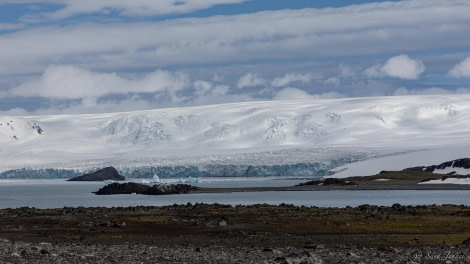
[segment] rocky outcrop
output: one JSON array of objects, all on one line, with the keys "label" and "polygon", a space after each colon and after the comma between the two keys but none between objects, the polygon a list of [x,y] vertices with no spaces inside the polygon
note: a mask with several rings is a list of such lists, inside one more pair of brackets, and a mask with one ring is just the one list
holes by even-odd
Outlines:
[{"label": "rocky outcrop", "polygon": [[436,170],[441,170],[447,168],[457,168],[470,169],[470,158],[465,158],[461,159],[458,159],[450,161],[445,162],[438,165],[425,166],[421,166],[409,168],[408,168],[403,171],[420,171],[433,172]]},{"label": "rocky outcrop", "polygon": [[68,180],[69,181],[103,181],[107,180],[120,181],[126,180],[124,176],[119,175],[118,171],[113,167],[106,167],[95,172],[81,176],[75,177]]},{"label": "rocky outcrop", "polygon": [[143,184],[129,182],[127,183],[113,183],[103,187],[94,193],[98,195],[124,194],[134,194],[157,195],[176,194],[180,194],[189,193],[192,191],[197,190],[197,188],[187,184],[171,184],[169,185],[165,184],[161,184],[150,186]]}]

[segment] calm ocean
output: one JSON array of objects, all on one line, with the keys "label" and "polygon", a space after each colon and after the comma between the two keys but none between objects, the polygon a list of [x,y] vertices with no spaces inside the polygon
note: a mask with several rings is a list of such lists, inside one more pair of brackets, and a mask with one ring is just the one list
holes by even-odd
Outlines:
[{"label": "calm ocean", "polygon": [[[265,203],[277,205],[283,203],[297,205],[325,207],[337,207],[356,206],[365,204],[390,206],[395,203],[406,205],[420,205],[443,204],[470,205],[469,191],[463,190],[449,191],[423,190],[349,191],[309,191],[293,192],[289,191],[275,192],[214,193],[210,194],[191,194],[156,196],[138,195],[119,195],[99,196],[92,194],[107,183],[101,182],[69,182],[61,180],[0,180],[0,208],[12,208],[25,207],[48,208],[76,207],[80,206],[89,207],[95,206],[104,207],[149,206],[157,206],[192,203],[214,203],[236,205],[245,205]],[[214,187],[272,186],[290,186],[299,183],[300,179],[261,179],[257,180],[251,179],[214,179],[206,179],[201,183],[194,185]]]}]

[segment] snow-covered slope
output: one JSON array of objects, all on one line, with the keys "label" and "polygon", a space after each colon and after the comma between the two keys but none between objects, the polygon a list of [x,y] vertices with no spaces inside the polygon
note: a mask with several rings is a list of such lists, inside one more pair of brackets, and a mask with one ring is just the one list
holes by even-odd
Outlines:
[{"label": "snow-covered slope", "polygon": [[[238,103],[120,113],[86,115],[28,116],[0,117],[0,170],[28,165],[102,159],[113,160],[124,160],[146,158],[176,159],[180,157],[189,157],[213,155],[240,155],[244,153],[266,153],[273,151],[307,149],[313,154],[315,149],[355,150],[372,150],[374,154],[398,152],[414,155],[410,150],[436,150],[445,147],[447,155],[430,160],[426,163],[403,164],[403,168],[418,165],[430,164],[467,156],[465,146],[470,146],[470,95],[452,96],[417,96],[395,97],[356,98],[328,100],[294,101],[273,101]],[[294,150],[288,157],[288,162],[296,162]],[[453,149],[460,149],[457,158]],[[308,159],[305,153],[299,159]],[[263,154],[266,162],[270,155]],[[409,155],[406,161],[411,162]],[[255,162],[256,156],[250,160]]]}]

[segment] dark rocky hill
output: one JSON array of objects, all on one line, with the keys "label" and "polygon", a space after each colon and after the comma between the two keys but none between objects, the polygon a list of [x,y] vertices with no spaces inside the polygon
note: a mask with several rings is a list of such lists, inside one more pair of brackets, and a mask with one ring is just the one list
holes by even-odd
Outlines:
[{"label": "dark rocky hill", "polygon": [[103,181],[108,180],[121,181],[126,180],[124,176],[119,175],[118,171],[113,167],[106,167],[95,172],[91,173],[69,179],[68,181]]},{"label": "dark rocky hill", "polygon": [[[447,168],[457,168],[470,169],[470,158],[461,158],[463,159],[458,159],[450,161],[445,162],[438,165],[425,166],[421,166],[409,168],[405,169],[405,171],[420,171],[433,172],[436,170],[441,170]],[[455,174],[451,172],[450,174]]]}]

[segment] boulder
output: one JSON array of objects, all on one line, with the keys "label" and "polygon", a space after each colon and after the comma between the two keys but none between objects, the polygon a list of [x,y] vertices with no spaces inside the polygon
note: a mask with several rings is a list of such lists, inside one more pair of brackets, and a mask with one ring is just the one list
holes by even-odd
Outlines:
[{"label": "boulder", "polygon": [[107,181],[105,180],[121,181],[126,180],[124,176],[119,175],[118,171],[113,167],[106,167],[95,172],[72,178],[67,181]]}]

